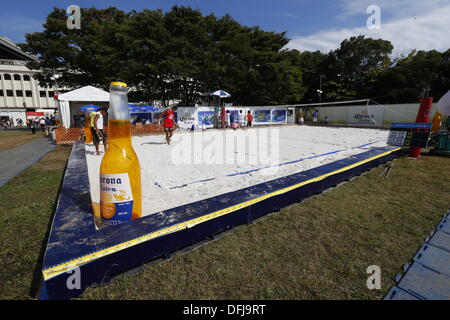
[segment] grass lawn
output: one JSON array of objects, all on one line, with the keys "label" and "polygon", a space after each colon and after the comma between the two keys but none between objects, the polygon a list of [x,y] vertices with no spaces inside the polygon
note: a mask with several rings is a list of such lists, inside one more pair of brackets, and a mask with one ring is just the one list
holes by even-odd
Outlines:
[{"label": "grass lawn", "polygon": [[0,130],[0,151],[1,151],[13,148],[30,141],[30,140],[44,136],[44,133],[40,130],[36,129],[36,134],[33,135],[31,132],[31,129],[24,129],[22,130]]},{"label": "grass lawn", "polygon": [[[420,160],[398,159],[389,178],[379,177],[380,168],[303,203],[288,207],[255,224],[239,227],[233,232],[208,245],[161,263],[152,265],[133,275],[120,276],[113,283],[90,288],[83,295],[82,299],[381,299],[393,284],[393,277],[401,270],[401,266],[411,258],[430,231],[434,229],[444,212],[450,208],[450,158],[423,156]],[[69,148],[58,147],[38,164],[27,170],[0,189],[2,203],[0,219],[0,299],[28,298],[33,276],[39,265],[39,250],[48,229],[55,199]],[[369,291],[366,286],[366,268],[372,264],[382,268],[382,291]]]},{"label": "grass lawn", "polygon": [[54,209],[56,196],[71,147],[58,146],[39,162],[14,178],[0,188],[0,197],[1,201],[0,216],[0,299],[26,299],[30,297],[29,293],[35,271],[40,267],[38,259],[43,242],[50,226],[52,213]]}]

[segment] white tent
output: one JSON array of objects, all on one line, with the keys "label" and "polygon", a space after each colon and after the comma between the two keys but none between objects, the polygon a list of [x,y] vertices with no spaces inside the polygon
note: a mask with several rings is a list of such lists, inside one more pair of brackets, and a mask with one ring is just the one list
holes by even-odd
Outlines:
[{"label": "white tent", "polygon": [[71,118],[70,109],[70,102],[86,102],[86,104],[93,102],[110,102],[110,93],[100,89],[90,86],[86,86],[63,94],[58,96],[58,105],[62,123],[63,127],[68,128],[70,127]]}]

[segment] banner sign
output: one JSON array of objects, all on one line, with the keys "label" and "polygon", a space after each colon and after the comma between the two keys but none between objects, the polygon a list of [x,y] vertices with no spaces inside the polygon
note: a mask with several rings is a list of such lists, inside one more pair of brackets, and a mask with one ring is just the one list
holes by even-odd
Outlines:
[{"label": "banner sign", "polygon": [[254,119],[255,122],[270,122],[271,120],[271,110],[255,110],[255,114]]},{"label": "banner sign", "polygon": [[381,106],[354,106],[348,107],[347,116],[347,123],[357,125],[383,125],[384,121],[384,116],[385,108]]},{"label": "banner sign", "polygon": [[272,110],[272,122],[285,122],[286,120],[286,109],[282,110],[278,109],[279,110]]},{"label": "banner sign", "polygon": [[45,116],[44,112],[26,112],[26,116],[34,116],[32,117],[41,116]]},{"label": "banner sign", "polygon": [[391,126],[387,142],[388,145],[397,146],[426,148],[427,146],[430,133],[432,127],[432,123],[393,123]]},{"label": "banner sign", "polygon": [[201,124],[208,125],[214,125],[214,118],[215,112],[213,111],[199,111],[198,114],[198,121],[199,125],[203,125]]}]

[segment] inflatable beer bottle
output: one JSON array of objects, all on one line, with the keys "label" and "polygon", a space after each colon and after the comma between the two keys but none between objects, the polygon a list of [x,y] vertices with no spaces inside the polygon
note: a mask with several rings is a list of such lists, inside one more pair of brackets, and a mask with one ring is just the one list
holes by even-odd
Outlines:
[{"label": "inflatable beer bottle", "polygon": [[132,146],[131,133],[127,94],[127,84],[120,82],[112,82],[110,86],[110,99],[108,129],[108,145],[102,160],[100,168],[100,210],[103,223],[109,225],[116,225],[134,219],[140,218],[142,213],[140,166],[138,158]]}]

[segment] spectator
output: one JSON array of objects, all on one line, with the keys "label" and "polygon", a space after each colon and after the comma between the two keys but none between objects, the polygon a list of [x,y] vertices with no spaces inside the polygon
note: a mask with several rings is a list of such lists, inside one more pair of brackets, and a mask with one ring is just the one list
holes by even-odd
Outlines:
[{"label": "spectator", "polygon": [[36,132],[36,125],[33,119],[30,119],[29,123],[31,124],[29,126],[32,132],[32,134],[35,134]]},{"label": "spectator", "polygon": [[239,110],[238,119],[239,125],[242,129],[245,125],[245,118],[243,113],[242,110]]},{"label": "spectator", "polygon": [[45,119],[42,117],[39,121],[40,126],[42,131],[44,132],[45,130]]},{"label": "spectator", "polygon": [[104,116],[106,115],[106,111],[103,107],[96,112],[91,112],[91,125],[90,123],[93,139],[93,140],[97,155],[100,155],[99,149],[99,145],[101,140],[103,141],[104,149],[106,152],[107,144],[107,136],[105,132],[103,131],[104,121]]},{"label": "spectator", "polygon": [[252,126],[253,117],[250,110],[249,109],[247,116],[247,126],[250,127]]},{"label": "spectator", "polygon": [[230,112],[230,127],[234,129],[235,129],[235,124],[234,126],[235,121],[234,114]]},{"label": "spectator", "polygon": [[313,114],[313,124],[317,124],[318,122],[318,118],[319,114],[317,109]]},{"label": "spectator", "polygon": [[299,125],[304,125],[304,117],[302,113],[299,115]]}]

